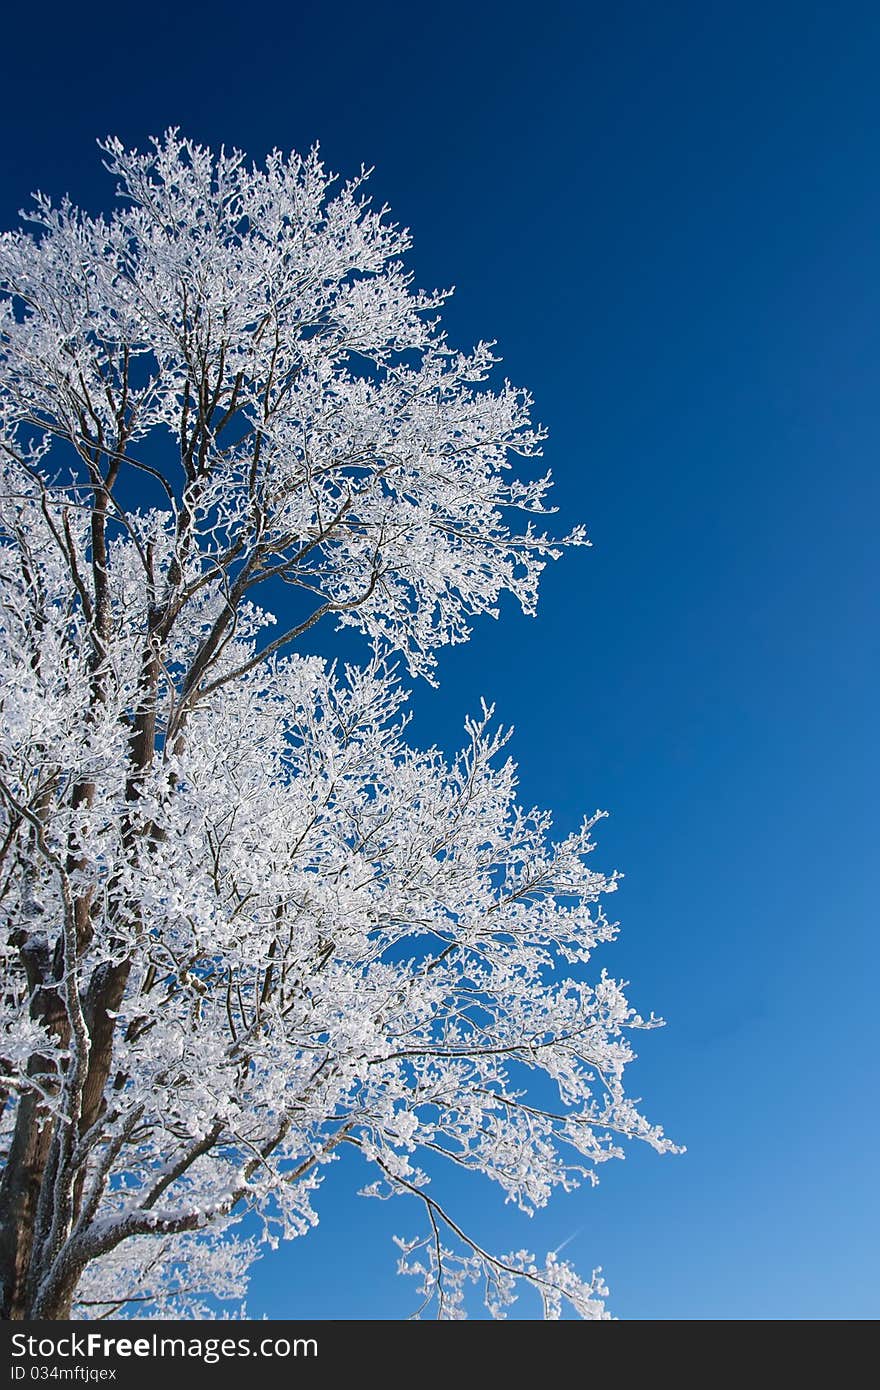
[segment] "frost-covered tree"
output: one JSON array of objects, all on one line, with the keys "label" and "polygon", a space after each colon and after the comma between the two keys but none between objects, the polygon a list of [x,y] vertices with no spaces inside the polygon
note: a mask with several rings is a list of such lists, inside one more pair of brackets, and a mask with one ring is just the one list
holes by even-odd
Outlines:
[{"label": "frost-covered tree", "polygon": [[[486,385],[495,361],[489,345],[456,353],[438,327],[443,294],[417,294],[402,263],[409,236],[362,196],[363,177],[337,185],[314,153],[248,165],[240,153],[215,155],[170,133],[146,154],[103,146],[122,200],[106,220],[36,196],[31,230],[2,237],[0,573],[3,708],[0,729],[3,1175],[0,1190],[0,1277],[5,1318],[111,1313],[206,1315],[212,1297],[239,1297],[260,1244],[308,1232],[324,1166],[349,1144],[373,1171],[367,1192],[410,1195],[425,1213],[425,1239],[401,1241],[400,1270],[418,1275],[426,1304],[443,1317],[463,1316],[465,1286],[479,1278],[492,1315],[502,1315],[523,1280],[540,1290],[547,1316],[558,1317],[564,1299],[583,1317],[605,1317],[600,1279],[581,1280],[564,1261],[488,1253],[439,1202],[429,1181],[447,1162],[483,1173],[528,1212],[618,1153],[621,1135],[672,1147],[624,1096],[627,1031],[648,1026],[606,974],[589,984],[583,968],[595,945],[615,934],[599,903],[615,882],[585,867],[593,821],[554,843],[548,815],[517,805],[515,774],[488,708],[470,722],[457,757],[412,749],[396,663],[432,680],[437,648],[460,641],[507,591],[531,613],[541,567],[556,551],[539,526],[549,480],[519,481],[509,465],[541,451],[524,391]],[[297,651],[297,638],[324,617],[365,634],[367,660],[342,670]],[[254,601],[262,585],[281,619]]]}]

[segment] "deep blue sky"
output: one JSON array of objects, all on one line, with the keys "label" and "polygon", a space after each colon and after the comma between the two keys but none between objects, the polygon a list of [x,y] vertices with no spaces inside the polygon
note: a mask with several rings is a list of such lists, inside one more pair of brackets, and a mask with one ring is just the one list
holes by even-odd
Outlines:
[{"label": "deep blue sky", "polygon": [[[530,1225],[505,1211],[493,1189],[457,1185],[453,1199],[489,1242],[546,1249],[578,1231],[566,1252],[584,1269],[603,1263],[617,1316],[642,1319],[869,1318],[878,1310],[876,944],[877,706],[876,539],[880,429],[880,83],[880,9],[868,4],[574,4],[256,3],[130,7],[16,5],[5,13],[2,224],[8,226],[34,186],[99,208],[112,191],[92,142],[110,131],[135,144],[173,123],[204,142],[236,144],[253,155],[321,141],[328,164],[344,173],[375,164],[374,191],[416,235],[412,263],[420,285],[457,284],[446,322],[457,343],[497,337],[510,377],[535,391],[564,522],[587,521],[595,548],[569,555],[548,574],[538,621],[507,615],[441,661],[441,692],[419,695],[417,737],[455,746],[463,717],[484,693],[515,726],[524,800],[553,806],[565,828],[585,809],[607,808],[596,859],[627,874],[615,904],[624,932],[598,963],[631,980],[633,1001],[668,1018],[667,1030],[643,1036],[632,1083],[649,1113],[689,1147],[678,1160],[634,1151],[625,1164],[606,1165],[600,1189],[561,1199]],[[394,1277],[389,1230],[418,1230],[418,1212],[347,1198],[355,1166],[331,1169],[319,1232],[262,1264],[250,1303],[252,1315],[395,1318],[412,1308],[414,1289]]]}]

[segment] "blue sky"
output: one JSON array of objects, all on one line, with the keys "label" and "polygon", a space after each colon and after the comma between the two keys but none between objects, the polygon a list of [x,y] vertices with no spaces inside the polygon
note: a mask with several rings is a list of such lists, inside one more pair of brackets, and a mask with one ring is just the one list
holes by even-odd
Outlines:
[{"label": "blue sky", "polygon": [[[173,123],[208,144],[236,144],[254,155],[321,141],[328,164],[344,173],[375,164],[374,195],[414,230],[416,281],[458,287],[445,321],[458,344],[496,337],[510,377],[535,392],[564,526],[584,519],[595,542],[548,572],[537,622],[508,611],[442,660],[440,692],[418,692],[416,737],[455,747],[464,716],[484,694],[513,725],[524,800],[552,806],[564,828],[598,805],[613,813],[600,827],[597,861],[627,874],[616,902],[623,935],[599,962],[630,981],[634,1003],[667,1017],[665,1031],[644,1036],[631,1083],[649,1113],[689,1147],[681,1159],[638,1152],[605,1169],[599,1189],[561,1198],[531,1223],[513,1218],[492,1190],[457,1179],[446,1191],[489,1242],[546,1249],[573,1235],[566,1252],[583,1270],[603,1264],[617,1316],[633,1319],[871,1318],[878,1309],[876,942],[877,637],[875,540],[880,419],[880,185],[878,181],[880,10],[870,5],[447,3],[228,4],[124,8],[90,2],[80,11],[54,3],[5,15],[2,224],[8,226],[34,186],[98,209],[110,195],[93,140],[110,131],[135,144]],[[350,1199],[355,1165],[331,1168],[318,1232],[260,1265],[250,1303],[252,1315],[396,1319],[412,1308],[414,1290],[394,1277],[389,1231],[417,1231],[416,1211]],[[333,650],[329,631],[312,646]]]}]

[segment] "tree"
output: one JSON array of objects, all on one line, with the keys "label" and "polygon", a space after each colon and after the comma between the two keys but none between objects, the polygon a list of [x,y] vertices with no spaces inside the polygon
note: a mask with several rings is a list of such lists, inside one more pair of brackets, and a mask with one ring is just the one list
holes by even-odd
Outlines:
[{"label": "tree", "polygon": [[[0,1268],[4,1317],[62,1317],[84,1312],[207,1315],[206,1295],[239,1297],[260,1242],[307,1232],[323,1167],[349,1144],[373,1167],[372,1193],[411,1195],[425,1210],[427,1238],[402,1244],[401,1270],[416,1273],[439,1316],[462,1316],[466,1281],[483,1277],[491,1313],[501,1316],[522,1279],[538,1288],[551,1318],[566,1299],[584,1318],[605,1316],[599,1276],[583,1282],[564,1261],[487,1253],[436,1200],[427,1178],[445,1161],[484,1173],[528,1211],[618,1153],[620,1135],[672,1147],[624,1095],[627,1030],[649,1027],[606,974],[590,986],[582,969],[595,945],[615,935],[599,901],[616,882],[585,867],[594,819],[554,844],[548,815],[517,806],[515,773],[489,708],[467,723],[465,748],[453,760],[409,747],[398,663],[432,680],[437,648],[463,640],[506,590],[531,613],[542,566],[558,549],[538,528],[550,480],[518,481],[509,460],[541,452],[526,392],[485,384],[496,361],[489,344],[463,355],[450,349],[436,315],[445,295],[416,293],[402,263],[409,236],[363,197],[364,174],[338,187],[313,152],[249,167],[240,153],[214,155],[170,132],[146,154],[103,145],[122,202],[108,219],[36,195],[30,231],[2,237],[0,578],[4,683],[0,770],[3,937],[2,1055],[4,1172],[0,1189]],[[343,670],[297,652],[297,638],[330,615],[366,635],[369,659]],[[254,601],[257,588],[275,599],[281,622]]]}]

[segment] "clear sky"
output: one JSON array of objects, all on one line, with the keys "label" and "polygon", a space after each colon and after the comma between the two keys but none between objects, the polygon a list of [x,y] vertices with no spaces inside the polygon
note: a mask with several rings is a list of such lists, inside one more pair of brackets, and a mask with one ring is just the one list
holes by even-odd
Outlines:
[{"label": "clear sky", "polygon": [[[666,1030],[643,1036],[630,1087],[689,1153],[664,1160],[646,1150],[605,1168],[600,1188],[559,1199],[531,1223],[505,1210],[495,1189],[459,1180],[445,1188],[454,1210],[497,1247],[558,1245],[583,1270],[603,1264],[617,1316],[632,1319],[870,1318],[879,1315],[877,1171],[877,529],[880,426],[880,9],[872,4],[696,3],[351,3],[59,4],[9,6],[3,18],[2,225],[9,226],[34,186],[99,209],[112,193],[93,141],[111,131],[133,145],[173,123],[204,143],[237,145],[255,156],[320,140],[328,164],[345,174],[375,164],[374,195],[414,230],[417,283],[459,287],[445,319],[457,344],[496,337],[511,379],[535,391],[564,526],[584,519],[595,542],[548,572],[538,621],[506,613],[441,660],[441,691],[418,693],[415,738],[456,746],[463,718],[484,694],[515,729],[524,801],[552,806],[563,829],[598,805],[613,814],[599,829],[598,865],[627,874],[615,903],[623,935],[595,961],[630,981],[633,1003],[666,1016]],[[257,1267],[251,1315],[396,1319],[414,1306],[412,1281],[396,1280],[390,1234],[421,1229],[415,1209],[351,1199],[355,1162],[330,1169],[320,1230]],[[312,647],[332,651],[329,630]]]}]

